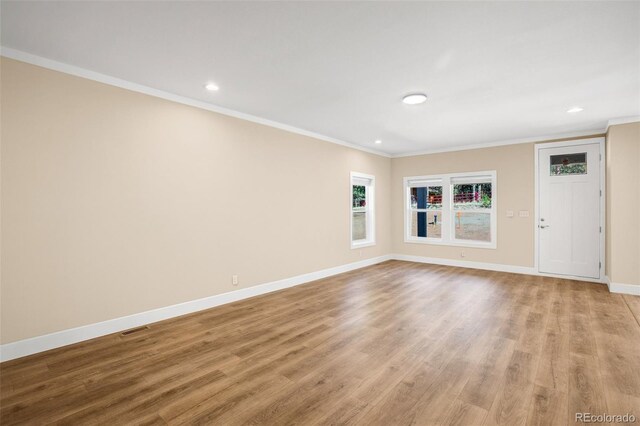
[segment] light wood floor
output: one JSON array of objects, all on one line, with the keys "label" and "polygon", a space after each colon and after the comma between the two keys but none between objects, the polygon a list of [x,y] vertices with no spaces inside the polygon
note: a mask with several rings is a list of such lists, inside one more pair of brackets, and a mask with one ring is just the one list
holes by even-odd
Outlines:
[{"label": "light wood floor", "polygon": [[1,424],[67,424],[317,424],[406,425],[452,424],[469,425],[492,424],[574,424],[575,412],[640,415],[640,298],[609,294],[606,286],[566,280],[391,261],[379,265],[153,325],[149,329],[125,336],[118,334],[1,364]]}]

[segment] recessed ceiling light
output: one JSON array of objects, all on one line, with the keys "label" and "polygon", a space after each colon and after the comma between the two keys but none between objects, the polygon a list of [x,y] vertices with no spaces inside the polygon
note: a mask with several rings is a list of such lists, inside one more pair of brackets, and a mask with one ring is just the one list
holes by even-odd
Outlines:
[{"label": "recessed ceiling light", "polygon": [[582,107],[573,107],[569,109],[568,108],[567,113],[576,113],[580,112],[584,110]]},{"label": "recessed ceiling light", "polygon": [[376,144],[380,144],[383,142],[380,140],[375,140],[374,144],[375,143]]},{"label": "recessed ceiling light", "polygon": [[415,105],[424,103],[427,99],[427,95],[420,93],[415,93],[413,94],[409,94],[403,97],[402,101],[406,104],[411,105]]},{"label": "recessed ceiling light", "polygon": [[214,83],[207,83],[204,88],[210,91],[218,91],[219,89],[219,87]]}]

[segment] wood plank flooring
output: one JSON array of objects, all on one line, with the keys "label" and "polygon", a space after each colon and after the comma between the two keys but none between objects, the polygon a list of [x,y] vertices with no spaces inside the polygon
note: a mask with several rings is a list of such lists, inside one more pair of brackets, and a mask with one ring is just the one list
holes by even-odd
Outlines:
[{"label": "wood plank flooring", "polygon": [[274,293],[151,325],[148,329],[125,336],[117,334],[0,364],[0,424],[160,424],[279,425],[283,424],[436,425],[549,425],[574,424],[575,412],[640,415],[640,302],[638,297],[610,294],[605,286],[574,281],[395,261],[388,262]]}]

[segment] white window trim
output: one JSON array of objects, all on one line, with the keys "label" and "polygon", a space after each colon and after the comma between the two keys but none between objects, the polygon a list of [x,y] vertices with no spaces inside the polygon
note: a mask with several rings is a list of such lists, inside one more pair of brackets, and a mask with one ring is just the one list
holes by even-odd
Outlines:
[{"label": "white window trim", "polygon": [[[497,249],[497,244],[497,173],[493,171],[483,171],[434,175],[404,177],[403,181],[404,203],[404,243],[410,243],[466,247],[474,248]],[[492,207],[488,210],[481,210],[485,213],[490,213],[491,241],[485,242],[455,239],[455,221],[451,220],[453,216],[453,189],[452,178],[490,177],[492,185]],[[410,204],[410,183],[417,180],[431,181],[434,186],[443,186],[443,191],[441,226],[441,238],[423,237],[411,237],[411,224],[410,215],[412,211]],[[475,210],[467,210],[472,212]]]},{"label": "white window trim", "polygon": [[[349,234],[349,239],[351,243],[351,249],[355,249],[372,246],[376,245],[375,234],[375,176],[363,173],[355,172],[350,172],[349,191],[349,221],[350,225]],[[367,196],[366,208],[367,218],[366,223],[367,229],[366,231],[367,239],[353,241],[352,237],[353,235],[353,191],[352,187],[354,183],[354,178],[365,179],[371,181],[367,188],[366,198]]]}]

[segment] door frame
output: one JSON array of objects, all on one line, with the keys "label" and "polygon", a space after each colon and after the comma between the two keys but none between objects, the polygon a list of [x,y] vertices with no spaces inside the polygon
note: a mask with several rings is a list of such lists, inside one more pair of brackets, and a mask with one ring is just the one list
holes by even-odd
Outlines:
[{"label": "door frame", "polygon": [[[579,139],[575,140],[558,142],[538,143],[534,145],[535,190],[534,236],[535,243],[534,254],[534,269],[538,275],[602,283],[606,283],[605,268],[606,262],[605,252],[606,230],[606,200],[605,137],[597,137],[595,138]],[[551,274],[540,272],[539,267],[539,220],[540,216],[539,205],[540,188],[539,179],[539,157],[541,149],[576,146],[587,145],[597,145],[599,146],[600,160],[600,177],[599,177],[601,196],[600,197],[600,238],[599,243],[600,261],[599,278],[595,279],[566,275]]]}]

